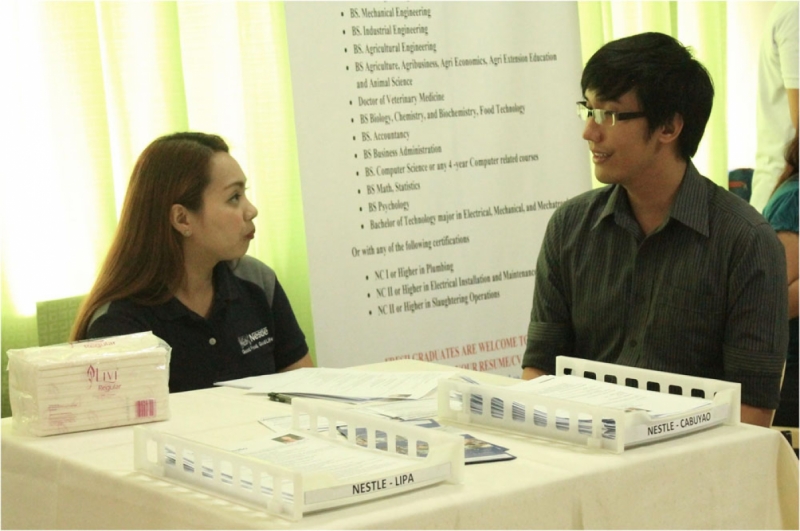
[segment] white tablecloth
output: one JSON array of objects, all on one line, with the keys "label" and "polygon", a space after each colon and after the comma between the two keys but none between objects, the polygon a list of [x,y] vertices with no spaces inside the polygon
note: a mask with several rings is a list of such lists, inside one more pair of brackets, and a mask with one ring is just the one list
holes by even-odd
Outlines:
[{"label": "white tablecloth", "polygon": [[[516,460],[467,466],[464,485],[440,484],[381,499],[309,514],[295,523],[134,471],[132,427],[125,427],[40,438],[20,435],[13,430],[10,419],[2,420],[2,528],[146,529],[150,528],[213,529],[390,529],[441,528],[445,529],[580,528],[608,529],[623,528],[761,529],[798,528],[798,462],[782,435],[772,430],[745,425],[717,427],[698,433],[613,454],[476,427],[465,431],[510,449]],[[171,420],[158,424],[159,429],[180,435],[201,435],[204,440],[236,441],[263,435],[265,428],[256,420],[272,414],[288,414],[291,408],[233,388],[217,388],[170,395]],[[370,370],[415,370],[442,367],[420,362],[394,362],[365,367]],[[496,381],[501,377],[472,372],[473,378]]]}]

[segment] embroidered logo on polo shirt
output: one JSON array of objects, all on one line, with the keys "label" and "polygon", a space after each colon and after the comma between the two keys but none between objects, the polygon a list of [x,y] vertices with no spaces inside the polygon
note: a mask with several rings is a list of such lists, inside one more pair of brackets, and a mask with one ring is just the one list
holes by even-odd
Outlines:
[{"label": "embroidered logo on polo shirt", "polygon": [[242,354],[247,354],[256,349],[268,344],[273,341],[273,338],[269,336],[269,332],[267,326],[245,335],[239,336],[238,341],[242,349]]}]

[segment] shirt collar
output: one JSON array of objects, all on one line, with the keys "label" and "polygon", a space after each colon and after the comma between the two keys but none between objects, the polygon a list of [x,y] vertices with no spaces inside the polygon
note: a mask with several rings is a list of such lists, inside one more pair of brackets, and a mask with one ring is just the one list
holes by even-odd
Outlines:
[{"label": "shirt collar", "polygon": [[215,301],[230,301],[238,298],[233,271],[232,271],[238,261],[226,262],[219,262],[214,270],[215,292]]},{"label": "shirt collar", "polygon": [[[231,270],[232,264],[228,262],[220,262],[215,267],[212,274],[215,288],[213,307],[217,307],[221,303],[230,301],[238,298],[235,288],[233,278],[233,274]],[[191,311],[182,304],[176,297],[173,297],[165,303],[153,307],[154,313],[160,318],[164,320],[176,320],[185,316],[189,316],[193,315]]]},{"label": "shirt collar", "polygon": [[670,210],[670,217],[702,235],[708,238],[709,234],[709,218],[710,188],[706,185],[705,178],[701,176],[691,161],[688,160],[686,172]]},{"label": "shirt collar", "polygon": [[[709,237],[709,188],[705,185],[705,181],[691,161],[688,161],[685,173],[670,210],[669,217],[705,236]],[[596,227],[606,218],[613,215],[618,224],[624,224],[623,219],[633,219],[633,215],[627,196],[622,186],[618,185],[612,185],[607,201],[592,229]]]},{"label": "shirt collar", "polygon": [[[622,202],[626,203],[624,207],[629,210],[627,205],[626,196],[621,198],[626,200],[624,202],[620,199],[624,194],[622,187],[618,185],[611,185],[610,190],[606,203],[597,220],[592,228],[596,228],[603,220],[610,216],[614,215],[615,211],[623,207]],[[616,205],[620,203],[619,207]]]}]

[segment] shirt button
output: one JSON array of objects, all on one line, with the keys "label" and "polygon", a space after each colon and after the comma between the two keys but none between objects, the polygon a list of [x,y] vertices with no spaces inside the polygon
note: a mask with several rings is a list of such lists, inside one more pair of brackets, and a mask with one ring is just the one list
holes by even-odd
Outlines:
[{"label": "shirt button", "polygon": [[214,345],[216,344],[216,339],[212,337],[212,338],[209,339],[209,344],[213,346]]},{"label": "shirt button", "polygon": [[629,342],[629,346],[632,348],[635,348],[638,344],[637,340],[634,339]]}]

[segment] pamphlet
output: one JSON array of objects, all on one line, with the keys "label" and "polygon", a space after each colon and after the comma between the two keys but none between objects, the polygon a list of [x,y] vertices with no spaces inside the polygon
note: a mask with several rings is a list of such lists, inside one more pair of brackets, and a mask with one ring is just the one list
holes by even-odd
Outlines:
[{"label": "pamphlet", "polygon": [[436,389],[439,380],[451,376],[455,371],[435,371],[393,372],[387,373],[348,369],[326,368],[302,368],[297,370],[236,380],[215,383],[215,385],[226,386],[248,389],[248,393],[253,394],[280,393],[286,395],[312,397],[355,402],[394,398],[417,399],[425,396]]},{"label": "pamphlet", "polygon": [[[716,425],[724,422],[728,415],[728,405],[716,405],[709,399],[658,392],[568,375],[546,375],[508,387],[541,396],[641,414],[627,423],[625,439],[626,444],[655,440]],[[601,436],[607,439],[615,439],[618,427],[613,419],[603,418]],[[578,432],[588,435],[592,433],[592,416],[581,413],[578,417]],[[567,430],[569,425],[569,418],[557,409],[554,414],[556,429]],[[547,422],[547,412],[534,408],[534,424],[544,426]],[[470,406],[475,408],[477,402],[474,395]],[[492,408],[498,407],[494,402]]]},{"label": "pamphlet", "polygon": [[[431,428],[460,435],[464,440],[464,464],[472,464],[484,462],[511,460],[517,458],[507,452],[508,448],[497,445],[451,427],[443,426],[433,419],[408,422],[416,427]],[[378,432],[375,444],[376,448],[385,451],[388,447],[388,443],[386,433]],[[408,455],[408,440],[399,436],[396,440],[396,451],[401,454]],[[356,445],[367,446],[366,433],[366,428],[356,428]],[[423,457],[428,453],[428,444],[419,440],[415,451],[411,454]],[[338,430],[343,436],[347,436],[348,431],[346,426],[339,426]]]},{"label": "pamphlet", "polygon": [[[288,431],[283,433],[241,442],[226,448],[226,450],[252,457],[303,473],[327,472],[337,481],[335,486],[307,491],[304,494],[304,504],[318,503],[377,491],[447,480],[451,471],[448,463],[426,467],[417,466],[409,472],[411,464],[420,463],[421,459],[396,453],[366,452],[360,448],[341,444],[321,438]],[[273,485],[272,477],[262,479],[261,490],[270,495],[274,489],[280,489],[283,498],[291,501],[294,495],[286,485]],[[220,465],[220,478],[223,483],[233,484],[233,468],[223,460]],[[202,476],[213,478],[215,473],[212,462],[200,463]],[[197,465],[192,456],[183,455],[183,469],[192,473]],[[252,488],[253,480],[248,470],[244,468],[239,479],[242,484]],[[167,449],[166,460],[171,464],[176,464],[176,454]]]}]

